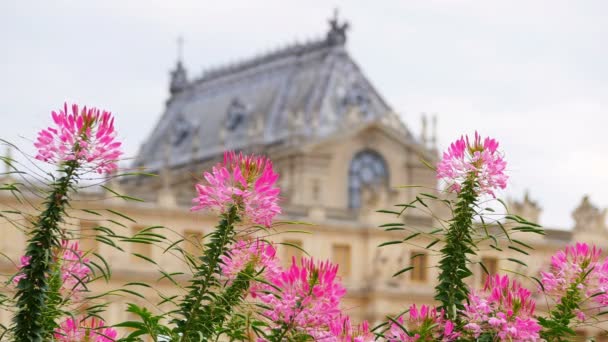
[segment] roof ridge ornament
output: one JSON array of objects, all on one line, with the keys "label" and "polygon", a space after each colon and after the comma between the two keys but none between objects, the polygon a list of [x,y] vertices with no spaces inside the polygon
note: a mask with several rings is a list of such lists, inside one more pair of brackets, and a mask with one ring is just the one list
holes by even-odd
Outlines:
[{"label": "roof ridge ornament", "polygon": [[182,36],[177,37],[177,61],[175,69],[171,73],[170,88],[170,92],[172,95],[182,91],[187,87],[189,83],[188,81],[187,72],[182,63],[183,57],[183,50],[184,40]]},{"label": "roof ridge ornament", "polygon": [[336,7],[333,17],[328,21],[330,25],[330,29],[328,33],[326,39],[329,45],[345,45],[347,37],[346,36],[346,31],[350,28],[350,24],[346,20],[340,23],[339,16],[339,11]]}]

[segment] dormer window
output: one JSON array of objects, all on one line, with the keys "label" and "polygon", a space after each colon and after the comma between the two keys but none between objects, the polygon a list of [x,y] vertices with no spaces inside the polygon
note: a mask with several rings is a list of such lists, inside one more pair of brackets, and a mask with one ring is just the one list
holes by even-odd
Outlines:
[{"label": "dormer window", "polygon": [[243,125],[246,120],[247,116],[247,108],[245,104],[241,102],[238,98],[234,98],[228,108],[227,113],[226,121],[225,125],[227,130],[231,131],[235,131]]},{"label": "dormer window", "polygon": [[341,102],[342,110],[345,111],[351,108],[355,108],[362,114],[364,118],[368,117],[370,113],[370,108],[371,102],[369,93],[365,87],[359,82],[353,82],[346,91],[342,98]]},{"label": "dormer window", "polygon": [[176,119],[173,127],[172,142],[174,147],[180,146],[186,139],[190,135],[191,131],[191,124],[186,120],[182,114],[179,114]]}]

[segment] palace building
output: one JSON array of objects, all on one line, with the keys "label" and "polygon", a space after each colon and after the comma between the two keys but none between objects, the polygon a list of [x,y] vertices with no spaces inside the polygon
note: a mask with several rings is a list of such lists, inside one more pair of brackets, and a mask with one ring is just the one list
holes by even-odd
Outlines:
[{"label": "palace building", "polygon": [[[438,188],[435,173],[421,162],[436,163],[439,157],[434,133],[414,136],[408,123],[404,122],[372,84],[347,50],[347,24],[333,18],[325,36],[318,40],[294,45],[232,65],[206,71],[199,77],[191,78],[180,60],[172,72],[166,106],[154,129],[143,143],[133,165],[159,177],[130,176],[109,185],[115,191],[144,199],[144,203],[123,201],[107,193],[87,193],[82,195],[66,225],[81,237],[83,249],[95,251],[108,260],[113,270],[111,282],[96,281],[90,290],[100,292],[120,288],[130,282],[147,282],[153,288],[130,288],[145,296],[147,300],[120,293],[111,297],[112,302],[106,315],[109,324],[128,319],[126,302],[157,303],[160,294],[171,295],[179,291],[157,271],[189,270],[179,259],[157,246],[124,243],[123,252],[90,238],[101,233],[93,228],[99,225],[111,226],[129,237],[150,226],[162,225],[170,229],[171,239],[185,238],[184,249],[194,252],[200,247],[201,238],[215,227],[215,217],[210,214],[190,211],[195,185],[202,177],[202,173],[220,160],[225,149],[269,155],[280,175],[282,215],[279,220],[311,223],[276,226],[270,235],[274,241],[300,246],[316,259],[330,259],[340,265],[340,274],[348,290],[346,306],[354,320],[382,321],[386,315],[400,313],[412,303],[432,304],[439,256],[424,249],[432,240],[424,237],[406,244],[378,248],[384,242],[406,237],[404,232],[383,230],[380,225],[398,220],[413,228],[431,231],[440,223],[422,210],[414,210],[399,218],[376,211],[416,199],[418,188],[398,188],[404,185],[418,185],[431,189]],[[608,247],[605,211],[595,207],[586,196],[573,213],[576,224],[572,230],[547,229],[544,236],[522,234],[521,239],[535,248],[529,256],[516,255],[528,264],[527,268],[508,261],[509,253],[483,249],[478,256],[492,273],[510,270],[536,276],[540,268],[546,267],[555,251],[574,241],[588,241]],[[25,236],[6,222],[0,222],[6,235],[0,242],[0,250],[16,261],[24,250]],[[541,208],[526,195],[521,201],[510,201],[510,212],[537,222]],[[128,215],[134,222],[124,220],[106,211],[102,219],[82,209],[98,210],[104,208]],[[303,253],[299,249],[280,245],[278,249],[284,262]],[[21,207],[10,195],[0,193],[0,208]],[[484,274],[479,266],[470,280],[474,287],[483,283]],[[15,272],[15,265],[2,259],[0,265],[4,273]],[[411,271],[393,278],[394,273],[409,265],[416,267]],[[132,254],[142,255],[158,262],[156,266]],[[11,313],[0,313],[2,321],[7,322]],[[592,337],[597,331],[580,332]],[[307,230],[309,234],[298,233],[294,230]],[[536,286],[533,281],[525,286]]]}]

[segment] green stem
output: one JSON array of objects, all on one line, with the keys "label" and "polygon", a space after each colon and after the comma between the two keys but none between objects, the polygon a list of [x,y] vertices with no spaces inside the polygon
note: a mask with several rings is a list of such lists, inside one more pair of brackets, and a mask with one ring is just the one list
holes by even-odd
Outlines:
[{"label": "green stem", "polygon": [[29,265],[23,267],[22,271],[25,276],[17,285],[17,312],[13,319],[15,342],[34,342],[51,340],[53,330],[57,324],[53,321],[49,322],[45,314],[49,308],[49,281],[53,264],[53,249],[61,247],[60,239],[61,233],[59,225],[62,221],[62,217],[69,202],[68,191],[76,178],[77,163],[73,161],[66,163],[62,172],[65,174],[52,185],[52,190],[44,203],[47,207],[40,215],[34,228],[25,253],[30,259]]},{"label": "green stem", "polygon": [[442,258],[439,264],[440,273],[439,276],[439,283],[435,288],[435,299],[441,302],[440,308],[445,310],[448,319],[458,322],[459,310],[464,308],[463,303],[467,298],[469,292],[468,287],[463,280],[472,275],[472,273],[467,266],[469,262],[467,254],[474,255],[472,233],[473,219],[475,212],[473,206],[477,200],[477,196],[475,192],[475,181],[473,177],[469,177],[463,184],[462,188],[458,195],[458,199],[455,206],[453,218],[447,232],[445,244],[441,250]]},{"label": "green stem", "polygon": [[569,341],[576,333],[570,326],[571,322],[575,317],[575,310],[579,309],[579,304],[582,300],[580,291],[578,287],[584,280],[584,274],[587,273],[583,271],[581,277],[575,282],[568,287],[565,295],[561,298],[559,303],[550,311],[548,319],[539,318],[539,323],[546,329],[540,333],[542,338],[548,341],[556,342]]},{"label": "green stem", "polygon": [[228,251],[228,245],[233,239],[235,234],[234,229],[234,223],[239,220],[236,206],[232,206],[227,212],[222,215],[222,219],[214,231],[210,236],[210,242],[205,245],[206,248],[200,260],[201,262],[189,288],[191,289],[182,302],[180,312],[184,319],[177,322],[178,326],[177,330],[182,333],[180,340],[182,342],[199,341],[201,330],[198,328],[210,317],[204,317],[208,312],[207,307],[202,303],[210,301],[210,288],[218,285],[216,276],[220,271],[219,263],[220,257]]},{"label": "green stem", "polygon": [[[223,330],[223,326],[226,319],[232,312],[233,308],[239,304],[243,299],[245,297],[250,286],[250,281],[253,277],[255,273],[255,268],[250,262],[245,269],[238,273],[237,277],[229,287],[225,290],[223,294],[218,297],[210,307],[211,311],[210,319],[203,323],[206,323],[202,330],[204,332],[208,330],[210,334],[214,334]],[[217,334],[217,338],[218,340],[221,334]]]}]

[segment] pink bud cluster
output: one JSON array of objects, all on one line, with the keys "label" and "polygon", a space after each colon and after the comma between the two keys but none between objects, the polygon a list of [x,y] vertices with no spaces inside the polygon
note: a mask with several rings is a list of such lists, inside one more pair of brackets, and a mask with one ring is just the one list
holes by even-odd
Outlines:
[{"label": "pink bud cluster", "polygon": [[256,224],[270,226],[273,218],[282,211],[277,203],[280,190],[275,184],[278,178],[278,174],[274,172],[271,161],[265,157],[252,155],[246,156],[232,152],[225,152],[223,161],[213,167],[212,171],[203,173],[207,184],[197,184],[196,188],[198,195],[193,201],[196,205],[191,210],[209,209],[224,212],[231,206],[236,206],[242,214]]},{"label": "pink bud cluster", "polygon": [[33,145],[39,150],[35,158],[47,162],[58,163],[70,161],[75,161],[81,166],[88,166],[100,173],[111,173],[117,169],[117,161],[122,153],[120,149],[121,143],[115,141],[114,118],[110,112],[91,107],[79,109],[78,105],[73,104],[69,115],[67,102],[58,113],[53,110],[52,115],[55,126],[39,131],[37,140]]},{"label": "pink bud cluster", "polygon": [[[24,256],[26,255],[22,256],[21,255],[19,269],[21,270],[25,267],[29,265],[31,260],[31,256]],[[21,281],[19,280],[26,278],[26,275],[22,272],[19,273],[13,277],[13,281],[16,285],[17,284]]]},{"label": "pink bud cluster", "polygon": [[509,341],[520,342],[541,340],[539,334],[541,327],[534,317],[535,303],[531,298],[531,293],[516,281],[512,281],[506,276],[495,275],[487,278],[483,291],[469,294],[468,302],[465,306],[464,313],[467,323],[463,328],[475,338],[483,334],[489,334],[495,337],[500,341]]},{"label": "pink bud cluster", "polygon": [[414,303],[409,309],[409,318],[406,320],[403,315],[399,316],[391,324],[389,329],[385,334],[386,340],[390,342],[439,341],[456,341],[460,334],[454,331],[454,324],[450,320],[444,319],[444,311],[438,311],[433,307],[422,305],[419,309]]},{"label": "pink bud cluster", "polygon": [[[222,276],[228,280],[230,284],[246,266],[251,263],[254,267],[258,276],[266,280],[272,279],[278,275],[281,270],[276,258],[276,251],[272,244],[261,240],[250,241],[238,240],[227,254],[221,257],[221,264]],[[260,293],[271,290],[270,286],[262,282],[252,281],[250,284],[249,291],[252,297],[257,297]]]},{"label": "pink bud cluster", "polygon": [[79,319],[68,318],[55,330],[54,335],[55,341],[60,342],[81,342],[85,341],[92,342],[115,342],[117,335],[117,331],[111,327],[106,327],[104,322],[95,318]]},{"label": "pink bud cluster", "polygon": [[446,182],[450,191],[460,192],[463,184],[467,179],[474,178],[476,185],[476,191],[478,195],[487,194],[494,196],[494,190],[499,189],[505,189],[508,177],[504,172],[506,167],[506,162],[498,151],[499,143],[494,139],[487,137],[482,141],[481,136],[476,132],[472,144],[467,136],[459,139],[452,143],[437,166],[437,178]]},{"label": "pink bud cluster", "polygon": [[[549,272],[541,272],[541,282],[545,293],[546,293],[558,303],[570,288],[577,289],[583,302],[590,302],[586,299],[591,299],[598,304],[604,306],[608,305],[608,259],[600,260],[601,250],[594,245],[590,246],[585,243],[577,243],[573,246],[568,246],[562,251],[558,251],[551,259],[551,267]],[[585,315],[579,310],[576,314],[581,321],[585,319]]]}]

